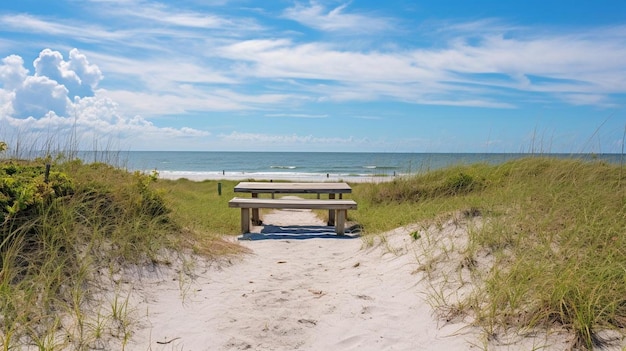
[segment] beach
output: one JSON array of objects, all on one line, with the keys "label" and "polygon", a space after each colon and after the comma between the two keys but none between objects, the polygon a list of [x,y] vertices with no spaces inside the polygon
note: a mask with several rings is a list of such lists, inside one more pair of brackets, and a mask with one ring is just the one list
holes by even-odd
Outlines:
[{"label": "beach", "polygon": [[[457,325],[439,326],[419,287],[420,276],[415,274],[417,263],[409,252],[409,236],[395,236],[392,251],[381,246],[367,248],[357,234],[339,238],[331,231],[320,233],[293,235],[293,239],[286,238],[289,234],[260,234],[239,242],[250,251],[239,258],[202,268],[195,279],[181,292],[178,282],[168,278],[176,272],[163,272],[162,279],[142,282],[141,293],[143,300],[136,309],[147,312],[146,319],[129,344],[131,349],[176,350],[414,350],[429,344],[433,349],[460,350],[466,348],[465,337]],[[265,218],[266,222],[279,226],[297,223],[324,226],[310,211],[276,211]]]},{"label": "beach", "polygon": [[[471,324],[471,318],[459,317],[451,318],[449,313],[442,313],[434,298],[438,281],[427,278],[422,267],[424,246],[412,238],[410,233],[422,230],[418,225],[399,228],[368,242],[354,232],[339,238],[309,210],[276,210],[263,217],[267,227],[255,227],[253,233],[234,238],[245,250],[244,254],[211,261],[196,256],[192,265],[188,262],[131,271],[119,277],[117,294],[128,296],[133,316],[133,332],[125,348],[129,350],[439,350],[521,350],[541,347],[545,350],[567,350],[568,337],[557,333],[548,337],[542,334],[523,338],[515,337],[514,342],[488,339],[483,331]],[[449,220],[436,234],[441,242],[462,243],[468,227]],[[454,260],[438,265],[438,270],[456,270]],[[293,232],[294,223],[317,230]]]}]

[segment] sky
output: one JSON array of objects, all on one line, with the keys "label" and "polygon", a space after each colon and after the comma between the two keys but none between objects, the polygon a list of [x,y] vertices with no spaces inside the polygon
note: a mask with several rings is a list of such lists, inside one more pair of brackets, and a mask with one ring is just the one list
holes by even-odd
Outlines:
[{"label": "sky", "polygon": [[77,148],[83,150],[288,151],[387,152],[504,152],[623,153],[626,125],[626,1],[612,0],[583,1],[421,0],[161,0],[19,0],[0,3],[0,138],[13,147]]}]

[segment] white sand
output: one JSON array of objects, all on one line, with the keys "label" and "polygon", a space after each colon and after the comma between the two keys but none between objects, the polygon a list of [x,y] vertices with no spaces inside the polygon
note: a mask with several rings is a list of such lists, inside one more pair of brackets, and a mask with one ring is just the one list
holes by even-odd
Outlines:
[{"label": "white sand", "polygon": [[[186,289],[181,292],[178,275],[165,271],[161,277],[144,277],[134,292],[144,297],[136,309],[145,319],[128,345],[131,350],[407,350],[425,349],[462,350],[467,348],[465,337],[455,325],[440,327],[438,321],[433,318],[431,307],[424,302],[424,290],[419,287],[420,276],[413,273],[417,267],[413,254],[392,254],[383,246],[363,250],[364,241],[357,237],[337,238],[331,228],[321,233],[295,235],[290,239],[272,239],[280,235],[258,234],[256,240],[240,240],[241,244],[251,249],[252,253],[229,265],[204,269]],[[264,222],[276,225],[309,224],[319,226],[324,225],[309,211],[277,211],[264,217]],[[411,237],[406,235],[395,244],[404,253]]]},{"label": "white sand", "polygon": [[[192,272],[196,275],[192,282],[174,268],[139,274],[125,285],[132,288],[131,302],[135,321],[133,334],[125,350],[418,350],[456,350],[483,349],[487,344],[479,330],[468,325],[464,318],[452,319],[447,323],[434,312],[432,281],[425,279],[418,263],[424,260],[423,247],[408,234],[417,227],[399,229],[388,234],[385,239],[370,247],[355,234],[340,239],[308,210],[290,211],[282,210],[266,215],[263,221],[275,226],[258,227],[265,232],[245,236],[249,239],[240,241],[251,253],[221,264],[198,261]],[[499,345],[497,349],[516,350],[537,347],[537,340],[518,341],[512,345]],[[464,235],[466,228],[450,224],[446,235],[452,238]],[[553,350],[563,349],[568,339],[559,337]],[[311,227],[288,227],[293,224],[306,225]]]}]

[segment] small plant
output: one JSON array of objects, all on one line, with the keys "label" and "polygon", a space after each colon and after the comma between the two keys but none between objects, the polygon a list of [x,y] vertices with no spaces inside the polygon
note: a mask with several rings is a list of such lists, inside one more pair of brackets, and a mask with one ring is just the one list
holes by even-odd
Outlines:
[{"label": "small plant", "polygon": [[413,239],[414,240],[419,240],[421,237],[421,233],[418,231],[412,231],[410,235]]},{"label": "small plant", "polygon": [[129,311],[129,306],[130,292],[125,299],[121,299],[120,293],[116,293],[110,303],[111,318],[118,323],[123,330],[127,323]]}]

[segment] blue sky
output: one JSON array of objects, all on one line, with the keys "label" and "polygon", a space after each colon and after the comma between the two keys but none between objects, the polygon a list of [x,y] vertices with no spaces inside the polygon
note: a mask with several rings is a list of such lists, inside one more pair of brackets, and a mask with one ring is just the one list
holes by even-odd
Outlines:
[{"label": "blue sky", "polygon": [[199,0],[156,1],[148,0],[22,0],[2,2],[0,9],[0,137],[11,145],[41,142],[49,146],[135,150],[461,152],[622,152],[626,123],[626,1],[477,1],[391,0],[387,1]]}]

